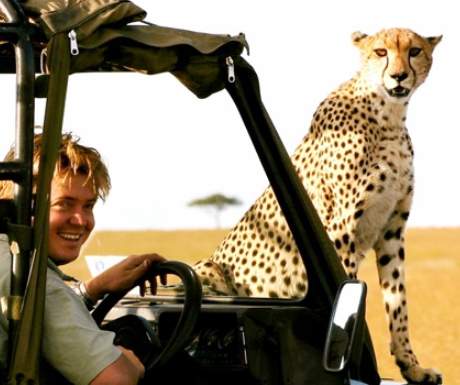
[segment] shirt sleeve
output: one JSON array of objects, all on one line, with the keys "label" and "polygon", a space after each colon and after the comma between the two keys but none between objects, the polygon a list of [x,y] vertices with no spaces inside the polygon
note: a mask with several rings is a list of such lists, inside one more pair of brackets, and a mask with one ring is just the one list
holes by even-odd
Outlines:
[{"label": "shirt sleeve", "polygon": [[86,385],[93,379],[105,368],[120,357],[122,351],[113,345],[114,333],[99,329],[86,308],[83,302],[62,280],[54,271],[48,268],[43,343],[42,348],[44,356],[50,365],[55,368],[70,381],[76,385]]}]

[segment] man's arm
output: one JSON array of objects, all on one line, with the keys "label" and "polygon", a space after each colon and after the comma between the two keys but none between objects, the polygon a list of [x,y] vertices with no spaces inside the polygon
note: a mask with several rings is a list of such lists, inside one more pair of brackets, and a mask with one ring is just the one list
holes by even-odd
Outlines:
[{"label": "man's arm", "polygon": [[119,358],[100,372],[90,383],[90,385],[135,385],[144,375],[145,369],[143,365],[132,351],[119,346],[118,347],[122,352]]},{"label": "man's arm", "polygon": [[[125,290],[131,289],[137,285],[141,287],[141,296],[145,291],[145,281],[149,281],[152,292],[156,292],[156,279],[149,271],[152,265],[166,261],[161,255],[154,254],[131,255],[122,261],[84,283],[85,287],[86,293],[93,302],[96,302],[106,294],[113,293]],[[162,283],[166,285],[166,275],[160,277]]]}]

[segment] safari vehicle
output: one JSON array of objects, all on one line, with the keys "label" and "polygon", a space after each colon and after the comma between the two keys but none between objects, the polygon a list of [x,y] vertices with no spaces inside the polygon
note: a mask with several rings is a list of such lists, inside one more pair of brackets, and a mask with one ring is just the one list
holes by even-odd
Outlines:
[{"label": "safari vehicle", "polygon": [[[197,384],[316,384],[381,384],[370,337],[364,320],[366,287],[362,282],[348,281],[315,211],[293,168],[288,155],[262,102],[256,72],[242,55],[247,44],[244,36],[213,35],[161,27],[147,23],[130,24],[144,19],[145,12],[128,1],[115,0],[59,1],[33,1],[1,0],[0,7],[3,20],[0,26],[0,73],[17,75],[17,105],[15,161],[0,163],[0,179],[14,181],[17,186],[14,199],[1,201],[0,231],[18,246],[12,256],[11,293],[2,307],[9,321],[8,363],[1,382],[12,384],[37,384],[38,379],[47,261],[47,230],[48,194],[61,134],[68,77],[73,73],[138,71],[148,74],[170,72],[200,99],[225,89],[230,95],[239,112],[292,232],[309,275],[309,291],[305,298],[297,300],[203,296],[200,282],[194,270],[180,262],[167,262],[158,267],[158,272],[178,275],[185,289],[182,296],[153,296],[143,300],[120,301],[123,295],[106,297],[92,313],[97,322],[123,315],[141,316],[150,321],[148,329],[151,339],[142,342],[148,356],[146,382]],[[34,102],[39,98],[46,99],[43,133],[45,150],[40,162],[37,190],[32,192],[32,158],[34,125]]]}]

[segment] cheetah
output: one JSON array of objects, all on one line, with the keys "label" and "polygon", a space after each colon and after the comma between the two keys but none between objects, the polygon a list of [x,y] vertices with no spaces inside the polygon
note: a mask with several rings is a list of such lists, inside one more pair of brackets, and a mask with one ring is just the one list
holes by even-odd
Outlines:
[{"label": "cheetah", "polygon": [[[405,379],[412,383],[442,383],[441,375],[434,370],[420,367],[409,340],[406,292],[404,277],[404,228],[409,215],[414,188],[413,149],[405,123],[409,99],[417,88],[425,81],[432,64],[432,52],[442,36],[425,38],[407,29],[385,29],[371,36],[358,32],[352,33],[352,42],[360,50],[362,65],[357,74],[334,91],[320,104],[313,117],[310,129],[291,157],[294,166],[319,215],[349,277],[357,278],[358,268],[367,251],[374,249],[391,338],[390,350]],[[209,259],[199,262],[195,267],[203,282],[218,292],[241,296],[292,298],[303,297],[308,291],[307,273],[302,263],[292,236],[270,186],[250,208]]]}]

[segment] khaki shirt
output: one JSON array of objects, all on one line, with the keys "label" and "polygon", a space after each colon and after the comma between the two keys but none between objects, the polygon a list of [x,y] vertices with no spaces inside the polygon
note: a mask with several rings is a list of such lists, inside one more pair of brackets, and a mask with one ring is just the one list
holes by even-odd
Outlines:
[{"label": "khaki shirt", "polygon": [[[69,288],[61,278],[59,273],[48,267],[47,274],[46,299],[42,351],[42,355],[50,365],[54,367],[71,382],[77,385],[87,384],[105,368],[119,358],[121,351],[113,345],[114,333],[100,330],[87,310],[82,299]],[[0,297],[8,296],[10,288],[10,278],[11,256],[7,236],[0,233]],[[0,317],[0,364],[5,368],[6,362],[8,330],[8,325],[3,308]]]}]

